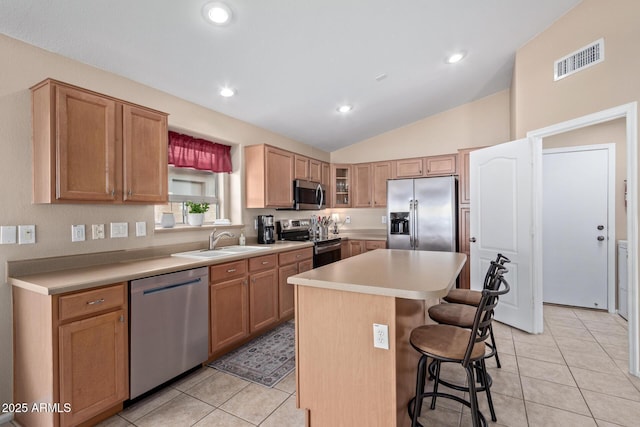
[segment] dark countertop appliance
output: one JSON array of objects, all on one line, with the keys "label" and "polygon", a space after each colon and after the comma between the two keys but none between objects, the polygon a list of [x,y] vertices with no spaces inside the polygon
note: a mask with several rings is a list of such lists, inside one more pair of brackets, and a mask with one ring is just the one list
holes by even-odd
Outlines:
[{"label": "dark countertop appliance", "polygon": [[318,235],[311,231],[311,221],[307,219],[284,219],[276,222],[276,231],[280,240],[291,241],[314,241],[313,267],[315,268],[341,260],[341,238],[337,237],[331,237],[319,239],[310,237]]},{"label": "dark countertop appliance", "polygon": [[258,244],[272,244],[276,242],[275,236],[275,232],[274,219],[273,215],[260,215],[257,217],[258,229],[258,236],[257,240]]}]

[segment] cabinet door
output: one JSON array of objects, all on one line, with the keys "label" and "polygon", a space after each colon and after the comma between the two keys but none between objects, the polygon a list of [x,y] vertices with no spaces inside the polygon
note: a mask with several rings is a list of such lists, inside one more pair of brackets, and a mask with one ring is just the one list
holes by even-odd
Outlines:
[{"label": "cabinet door", "polygon": [[470,240],[469,242],[470,234],[470,207],[461,207],[459,210],[459,252],[467,254],[467,261],[459,276],[459,280],[458,287],[465,289],[470,289]]},{"label": "cabinet door", "polygon": [[364,241],[358,240],[348,240],[350,252],[350,256],[355,256],[361,254],[365,251],[364,248]]},{"label": "cabinet door", "polygon": [[475,149],[465,149],[463,150],[458,150],[458,158],[459,188],[459,204],[470,204],[470,197],[469,164],[469,153]]},{"label": "cabinet door", "polygon": [[248,320],[248,302],[247,279],[248,278],[244,277],[216,284],[210,285],[210,308],[211,312],[210,321],[211,340],[210,345],[210,352],[211,354],[246,337],[249,333]]},{"label": "cabinet door", "polygon": [[277,271],[274,269],[271,270],[249,275],[249,320],[251,333],[260,329],[267,327],[278,320],[278,290]]},{"label": "cabinet door", "polygon": [[377,249],[385,249],[386,247],[386,241],[384,240],[369,240],[365,241],[365,247],[366,251],[369,251]]},{"label": "cabinet door", "polygon": [[368,207],[372,206],[372,181],[371,164],[367,163],[368,164],[357,164],[353,166],[354,178],[354,200],[353,207]]},{"label": "cabinet door", "polygon": [[128,346],[127,329],[125,320],[127,315],[125,309],[70,323],[59,327],[59,363],[60,403],[70,403],[72,412],[60,414],[62,426],[74,426],[95,416],[107,409],[127,399],[128,395]]},{"label": "cabinet door", "polygon": [[372,164],[373,182],[372,195],[373,193],[373,207],[386,207],[387,203],[387,180],[391,178],[391,162],[378,162]]},{"label": "cabinet door", "polygon": [[295,263],[290,265],[284,266],[279,268],[279,317],[283,318],[294,313],[294,286],[287,283],[287,278],[298,273],[298,264]]},{"label": "cabinet door", "polygon": [[325,185],[329,190],[331,186],[331,184],[330,186],[331,180],[331,171],[330,164],[328,163],[322,162],[321,167],[321,183]]},{"label": "cabinet door", "polygon": [[349,241],[344,240],[344,241],[341,242],[341,259],[345,259],[351,256],[350,250],[350,246]]},{"label": "cabinet door", "polygon": [[457,154],[449,154],[451,155],[433,156],[425,158],[426,168],[426,176],[430,176],[451,175],[456,174],[457,162]]},{"label": "cabinet door", "polygon": [[123,200],[135,202],[166,202],[168,197],[167,187],[168,183],[167,175],[168,171],[167,142],[168,135],[166,115],[131,105],[123,104]]},{"label": "cabinet door", "polygon": [[116,139],[116,104],[113,100],[65,86],[55,86],[56,112],[56,139],[55,170],[51,172],[56,174],[56,200],[113,201],[119,198],[119,173],[116,169],[117,162]]},{"label": "cabinet door", "polygon": [[350,165],[335,165],[331,164],[332,188],[332,207],[340,208],[341,207],[351,207],[351,171],[352,169]]},{"label": "cabinet door", "polygon": [[293,181],[294,177],[293,166],[294,155],[290,152],[270,147],[266,147],[265,176],[265,207],[291,207],[293,204]]},{"label": "cabinet door", "polygon": [[395,161],[395,173],[394,178],[411,178],[420,177],[424,176],[423,158],[416,158],[414,159],[409,159],[399,160]]},{"label": "cabinet door", "polygon": [[309,180],[315,182],[322,182],[322,164],[320,161],[313,159],[309,159]]},{"label": "cabinet door", "polygon": [[295,169],[294,174],[294,178],[297,179],[309,180],[309,159],[302,156],[296,155],[294,156],[295,160],[294,167]]},{"label": "cabinet door", "polygon": [[298,273],[302,273],[313,269],[313,260],[311,259],[307,259],[309,260],[302,261],[298,263]]}]

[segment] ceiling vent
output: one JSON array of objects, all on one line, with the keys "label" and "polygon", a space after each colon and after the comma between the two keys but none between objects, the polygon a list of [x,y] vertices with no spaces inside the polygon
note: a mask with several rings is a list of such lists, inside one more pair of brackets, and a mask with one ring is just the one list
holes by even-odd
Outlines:
[{"label": "ceiling vent", "polygon": [[604,39],[599,39],[599,40],[564,57],[556,61],[554,65],[554,82],[582,70],[601,62],[604,61]]}]

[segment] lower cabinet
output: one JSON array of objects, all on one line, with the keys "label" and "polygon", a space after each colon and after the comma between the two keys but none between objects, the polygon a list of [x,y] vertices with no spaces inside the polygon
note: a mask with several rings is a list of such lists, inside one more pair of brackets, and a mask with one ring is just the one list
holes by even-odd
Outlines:
[{"label": "lower cabinet", "polygon": [[127,287],[125,282],[101,288],[59,295],[43,295],[19,288],[13,288],[14,317],[14,401],[29,404],[49,404],[51,409],[44,411],[15,412],[15,420],[22,425],[55,426],[76,426],[83,423],[95,424],[122,409],[122,404],[128,397],[128,324]]},{"label": "lower cabinet", "polygon": [[342,259],[352,256],[358,255],[363,253],[367,251],[378,249],[386,249],[386,240],[355,240],[349,239],[347,242],[348,254],[346,257],[344,251],[344,245],[343,248],[343,252]]},{"label": "lower cabinet", "polygon": [[210,355],[216,351],[241,340],[249,335],[248,316],[248,294],[247,277],[240,278],[210,285]]},{"label": "lower cabinet", "polygon": [[278,268],[279,286],[279,318],[282,319],[294,315],[294,289],[293,285],[288,284],[287,280],[290,276],[313,269],[313,263],[312,258],[313,254],[312,247],[279,254]]},{"label": "lower cabinet", "polygon": [[278,320],[278,287],[277,272],[274,268],[269,270],[256,273],[250,275],[249,284],[249,306],[250,332],[258,331],[267,327],[274,323]]}]

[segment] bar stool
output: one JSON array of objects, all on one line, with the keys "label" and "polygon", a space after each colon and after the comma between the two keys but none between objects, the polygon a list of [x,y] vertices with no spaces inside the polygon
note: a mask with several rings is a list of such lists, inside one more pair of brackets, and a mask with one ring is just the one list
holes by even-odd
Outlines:
[{"label": "bar stool", "polygon": [[[428,311],[429,317],[437,323],[444,324],[466,328],[471,328],[476,309],[482,296],[481,291],[466,289],[452,289],[444,299],[448,303],[438,304],[430,307]],[[502,254],[498,254],[495,261],[491,262],[484,279],[483,289],[488,287],[497,271],[505,269],[504,264],[511,261]],[[501,365],[494,336],[492,326],[489,331],[494,356],[496,360],[497,367],[501,369]]]},{"label": "bar stool", "polygon": [[[487,426],[486,419],[478,409],[477,392],[485,390],[494,421],[495,417],[486,371],[485,359],[488,346],[485,342],[489,335],[489,330],[493,316],[494,309],[498,302],[498,297],[509,291],[509,286],[502,274],[507,270],[501,270],[495,274],[488,287],[482,291],[482,297],[476,310],[472,327],[468,329],[449,325],[423,325],[412,330],[410,337],[410,343],[421,355],[419,360],[416,381],[416,396],[408,403],[408,412],[412,419],[412,427],[422,427],[417,420],[421,413],[423,398],[432,396],[432,410],[435,404],[435,397],[448,398],[459,402],[470,408],[474,427]],[[450,362],[459,363],[466,369],[469,397],[469,402],[457,396],[437,391],[440,367],[441,362]],[[427,358],[432,358],[436,366],[437,375],[432,392],[425,392]],[[474,376],[474,368],[478,372],[479,380],[484,386],[476,389],[476,380]]]}]

